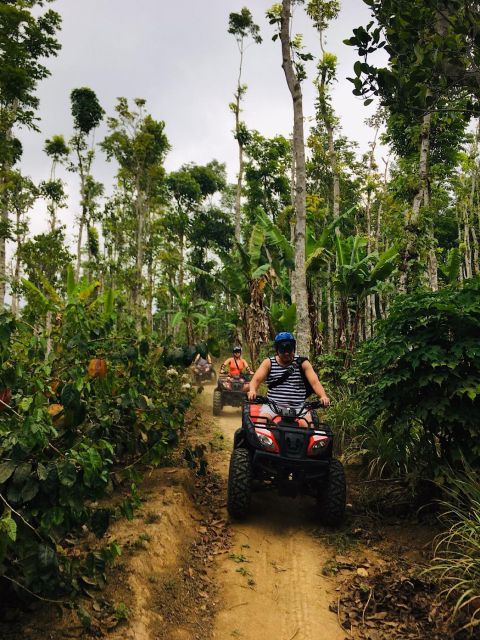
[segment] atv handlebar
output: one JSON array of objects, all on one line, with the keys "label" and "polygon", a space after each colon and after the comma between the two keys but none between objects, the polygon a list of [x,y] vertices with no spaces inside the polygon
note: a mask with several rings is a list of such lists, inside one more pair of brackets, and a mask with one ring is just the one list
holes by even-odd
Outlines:
[{"label": "atv handlebar", "polygon": [[[287,407],[280,407],[272,400],[265,396],[261,396],[257,395],[255,399],[251,400],[247,400],[246,403],[251,404],[264,404],[268,405],[272,408],[274,412],[281,415]],[[314,409],[325,408],[319,399],[312,401],[305,401],[302,405],[299,411],[294,411],[295,415],[292,417],[300,417],[305,412]],[[289,407],[290,410],[293,411],[293,407]]]}]

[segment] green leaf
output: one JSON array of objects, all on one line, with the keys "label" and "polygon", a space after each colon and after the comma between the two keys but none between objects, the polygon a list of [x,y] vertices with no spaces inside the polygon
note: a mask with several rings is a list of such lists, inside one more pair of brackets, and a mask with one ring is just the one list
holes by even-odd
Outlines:
[{"label": "green leaf", "polygon": [[46,569],[53,566],[56,566],[57,562],[57,557],[55,551],[49,546],[45,544],[40,544],[38,551],[38,559],[40,567]]},{"label": "green leaf", "polygon": [[21,494],[21,499],[23,503],[30,502],[37,494],[39,490],[39,483],[33,477],[29,477],[22,489]]},{"label": "green leaf", "polygon": [[265,232],[260,224],[256,224],[253,228],[250,236],[249,245],[250,267],[252,272],[257,268],[261,257],[261,250],[265,240]]},{"label": "green leaf", "polygon": [[0,519],[0,536],[3,532],[7,537],[10,542],[15,542],[17,537],[17,527],[16,522],[12,519],[10,510],[7,510]]},{"label": "green leaf", "polygon": [[37,475],[39,479],[39,480],[44,481],[46,480],[48,476],[48,472],[47,468],[43,464],[39,462],[37,466]]},{"label": "green leaf", "polygon": [[251,274],[252,280],[258,279],[267,273],[270,269],[270,264],[265,264],[260,266]]},{"label": "green leaf", "polygon": [[27,412],[31,405],[33,401],[33,397],[25,397],[19,402],[19,406],[22,411]]},{"label": "green leaf", "polygon": [[75,282],[75,277],[73,267],[70,263],[67,268],[67,296],[70,303],[72,301],[75,290],[76,283]]},{"label": "green leaf", "polygon": [[33,294],[43,306],[46,310],[50,308],[50,302],[46,296],[32,283],[26,279],[22,279],[22,284],[27,291]]},{"label": "green leaf", "polygon": [[65,461],[57,466],[59,479],[61,484],[66,487],[72,487],[75,483],[77,478],[77,474],[75,465],[68,461]]},{"label": "green leaf", "polygon": [[16,462],[10,460],[0,464],[0,484],[4,483],[10,478],[14,471],[16,467]]},{"label": "green leaf", "polygon": [[73,409],[80,407],[81,398],[80,393],[76,387],[72,384],[66,384],[62,389],[60,397],[61,399],[61,404],[63,404],[66,409],[72,408]]},{"label": "green leaf", "polygon": [[32,465],[29,463],[22,463],[17,466],[12,477],[12,481],[14,485],[21,485],[25,482],[32,472]]}]

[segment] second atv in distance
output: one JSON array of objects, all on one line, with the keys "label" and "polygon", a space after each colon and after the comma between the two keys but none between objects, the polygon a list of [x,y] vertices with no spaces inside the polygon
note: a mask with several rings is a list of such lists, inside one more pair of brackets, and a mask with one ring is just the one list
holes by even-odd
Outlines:
[{"label": "second atv in distance", "polygon": [[246,398],[246,392],[248,389],[248,383],[251,377],[247,374],[237,376],[223,375],[218,376],[217,386],[213,394],[213,416],[219,416],[223,407],[226,406],[241,407]]},{"label": "second atv in distance", "polygon": [[211,382],[215,381],[216,377],[216,373],[212,363],[206,361],[201,363],[194,363],[192,366],[192,375],[193,383],[198,385],[204,382]]}]

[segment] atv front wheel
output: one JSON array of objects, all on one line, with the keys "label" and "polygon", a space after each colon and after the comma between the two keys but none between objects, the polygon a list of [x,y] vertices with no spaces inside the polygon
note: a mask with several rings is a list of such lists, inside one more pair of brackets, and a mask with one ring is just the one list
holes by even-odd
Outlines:
[{"label": "atv front wheel", "polygon": [[251,499],[252,471],[252,465],[249,452],[246,449],[240,448],[233,451],[230,462],[228,484],[227,509],[229,514],[234,518],[239,519],[245,518],[249,511]]},{"label": "atv front wheel", "polygon": [[220,391],[219,390],[215,390],[213,394],[213,415],[216,416],[220,415],[222,408],[223,405],[222,400],[222,395]]},{"label": "atv front wheel", "polygon": [[332,459],[330,463],[329,475],[326,483],[319,487],[318,497],[317,499],[320,519],[322,523],[328,526],[336,526],[340,525],[345,515],[346,501],[346,480],[343,466],[339,460]]}]

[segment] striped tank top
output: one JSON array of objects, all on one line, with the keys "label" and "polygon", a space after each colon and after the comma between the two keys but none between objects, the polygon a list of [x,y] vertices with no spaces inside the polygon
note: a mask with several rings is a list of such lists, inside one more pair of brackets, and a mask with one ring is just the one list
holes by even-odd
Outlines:
[{"label": "striped tank top", "polygon": [[[284,406],[299,407],[305,402],[306,394],[304,383],[299,369],[295,369],[293,373],[285,381],[274,388],[268,390],[267,397],[279,405]],[[288,367],[283,367],[278,364],[275,357],[271,355],[270,360],[271,365],[269,374],[266,379],[267,386],[282,376],[287,371]]]}]

